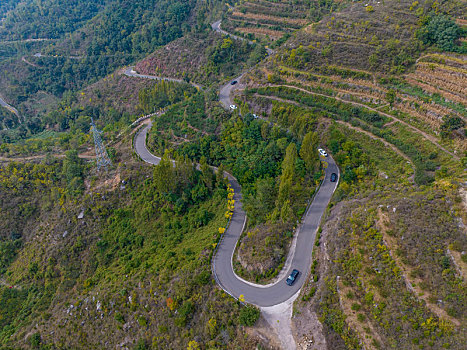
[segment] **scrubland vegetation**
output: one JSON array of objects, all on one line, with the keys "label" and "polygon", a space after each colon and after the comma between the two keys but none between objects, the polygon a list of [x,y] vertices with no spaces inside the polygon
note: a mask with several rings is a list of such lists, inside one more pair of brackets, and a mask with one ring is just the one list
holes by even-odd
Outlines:
[{"label": "scrubland vegetation", "polygon": [[188,81],[193,81],[208,86],[214,83],[218,83],[237,75],[248,66],[251,66],[259,62],[266,54],[265,48],[260,45],[251,45],[244,41],[240,42],[211,31],[195,33],[183,37],[156,51],[151,55],[137,64],[136,70],[141,73],[179,78]]},{"label": "scrubland vegetation", "polygon": [[[0,91],[26,116],[24,123],[5,108],[0,108],[0,274],[0,348],[53,349],[67,348],[194,349],[247,349],[266,346],[250,332],[259,317],[259,310],[235,301],[215,284],[210,267],[212,256],[232,213],[231,191],[221,175],[225,169],[239,180],[248,221],[234,255],[234,269],[239,276],[256,283],[270,283],[283,267],[297,225],[323,176],[325,164],[318,159],[317,147],[324,147],[340,167],[339,185],[318,229],[310,274],[294,306],[295,339],[314,337],[311,325],[321,322],[328,349],[462,349],[465,343],[466,311],[466,207],[465,188],[467,160],[466,27],[465,1],[388,1],[379,3],[251,0],[227,6],[223,1],[80,1],[64,4],[55,0],[28,1],[3,1],[0,5]],[[155,117],[147,141],[148,149],[164,158],[159,166],[149,168],[130,150],[134,120],[163,109],[167,112]],[[102,131],[113,164],[105,174],[94,171],[90,117]],[[233,98],[238,110],[227,112],[218,103],[218,86],[246,71]],[[132,64],[138,73],[183,79],[183,83],[149,80],[125,76],[122,67]],[[210,25],[226,11],[221,28],[254,41],[253,45],[211,31]],[[267,60],[265,45],[277,50]],[[215,175],[209,166],[220,168]]]},{"label": "scrubland vegetation", "polygon": [[[104,193],[91,189],[83,196],[72,185],[87,172],[71,155],[62,162],[56,161],[51,165],[25,165],[13,163],[2,169],[2,233],[10,232],[11,237],[2,237],[2,251],[1,270],[14,288],[0,287],[2,331],[0,337],[3,345],[26,341],[34,348],[37,341],[42,348],[67,347],[108,347],[122,341],[130,328],[133,335],[127,345],[145,348],[157,347],[186,348],[190,342],[228,347],[249,347],[253,344],[237,332],[239,324],[251,324],[252,316],[241,311],[240,307],[223,293],[214,288],[209,262],[214,248],[220,236],[218,228],[226,225],[227,191],[225,181],[206,167],[197,172],[191,163],[182,159],[179,166],[173,169],[171,161],[165,160],[152,173],[133,164],[122,168],[118,174],[126,180],[126,185]],[[98,336],[95,329],[97,324],[113,332]],[[82,219],[76,219],[81,207],[84,214]],[[72,331],[80,336],[67,337],[68,331]],[[189,330],[182,336],[177,335],[182,329]]]}]

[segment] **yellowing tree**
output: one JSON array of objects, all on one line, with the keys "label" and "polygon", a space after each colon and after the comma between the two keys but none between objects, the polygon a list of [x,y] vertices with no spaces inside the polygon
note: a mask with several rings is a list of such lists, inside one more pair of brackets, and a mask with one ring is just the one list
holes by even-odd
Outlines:
[{"label": "yellowing tree", "polygon": [[194,340],[193,340],[188,343],[188,345],[187,350],[199,350],[200,348],[199,344]]},{"label": "yellowing tree", "polygon": [[170,311],[173,311],[175,309],[176,305],[176,303],[172,298],[168,297],[166,300],[167,307],[168,307]]},{"label": "yellowing tree", "polygon": [[232,47],[233,46],[233,42],[232,39],[228,38],[225,38],[223,41],[222,45],[221,46],[222,49],[228,49]]},{"label": "yellowing tree", "polygon": [[208,331],[210,335],[211,339],[212,339],[216,336],[217,332],[217,322],[215,318],[210,318],[207,324]]}]

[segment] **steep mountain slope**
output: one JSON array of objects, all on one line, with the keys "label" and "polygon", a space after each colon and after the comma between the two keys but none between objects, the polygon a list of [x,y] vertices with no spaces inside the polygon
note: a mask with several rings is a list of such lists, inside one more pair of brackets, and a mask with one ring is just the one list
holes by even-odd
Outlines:
[{"label": "steep mountain slope", "polygon": [[[61,98],[65,91],[75,91],[97,80],[118,68],[142,58],[160,46],[172,41],[193,30],[202,30],[208,26],[208,19],[222,7],[223,1],[212,1],[208,3],[196,0],[179,0],[175,1],[159,0],[122,1],[114,0],[97,2],[81,1],[63,4],[60,2],[49,0],[44,2],[24,1],[7,13],[0,37],[7,41],[20,42],[12,48],[16,53],[10,53],[0,64],[1,69],[0,90],[8,102],[29,118],[45,113],[34,106],[33,99],[40,100],[39,95],[46,93],[49,97]],[[58,39],[51,41],[20,41],[33,38]],[[56,105],[50,102],[47,111],[52,110]],[[0,42],[0,46],[11,47],[4,43]]]},{"label": "steep mountain slope", "polygon": [[[304,213],[329,164],[315,149],[325,147],[339,167],[340,180],[319,228],[308,237],[316,237],[310,270],[301,272],[303,287],[294,305],[293,328],[298,348],[319,347],[325,349],[464,349],[467,322],[465,265],[467,256],[465,183],[467,179],[466,98],[465,1],[419,2],[396,0],[348,3],[250,0],[224,6],[224,1],[106,1],[87,6],[80,16],[72,11],[86,5],[84,0],[65,5],[63,13],[74,18],[71,26],[49,23],[34,34],[27,25],[22,33],[16,11],[48,3],[55,12],[58,1],[10,1],[5,38],[26,40],[40,33],[57,33],[56,41],[7,43],[23,54],[3,62],[1,85],[8,89],[8,103],[18,102],[20,111],[35,114],[15,130],[0,133],[0,349],[22,348],[235,349],[273,348],[276,340],[271,329],[258,319],[258,309],[243,306],[222,290],[211,276],[212,257],[236,205],[232,193],[220,175],[225,168],[242,185],[242,204],[248,217],[236,251],[227,251],[236,273],[252,283],[269,283],[281,272]],[[146,147],[165,159],[156,168],[142,162],[133,151],[134,121],[146,113],[153,116]],[[92,136],[89,132],[90,116],[97,122],[113,163],[107,172],[95,172]],[[220,19],[223,7],[227,11],[221,28],[256,35],[263,44],[251,44],[211,31],[210,22]],[[233,95],[223,97],[237,108],[226,111],[219,102],[218,88],[221,83],[235,87]],[[14,116],[1,109],[0,124],[13,128]],[[144,79],[144,74],[182,78],[184,82]],[[36,22],[49,16],[39,10],[32,16]],[[207,164],[221,167],[216,176]],[[124,75],[133,68],[140,76]],[[201,163],[198,171],[190,161]],[[178,160],[175,168],[168,158]],[[262,47],[274,43],[274,50]],[[32,55],[40,47],[41,55]]]}]

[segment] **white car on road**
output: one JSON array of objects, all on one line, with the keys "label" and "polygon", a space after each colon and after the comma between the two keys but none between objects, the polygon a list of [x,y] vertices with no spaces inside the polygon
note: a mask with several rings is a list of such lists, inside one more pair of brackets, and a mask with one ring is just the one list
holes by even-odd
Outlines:
[{"label": "white car on road", "polygon": [[321,156],[325,157],[329,156],[328,155],[324,149],[319,148],[318,150]]},{"label": "white car on road", "polygon": [[230,104],[230,109],[232,110],[236,110],[237,108],[237,106],[232,104],[231,106]]}]

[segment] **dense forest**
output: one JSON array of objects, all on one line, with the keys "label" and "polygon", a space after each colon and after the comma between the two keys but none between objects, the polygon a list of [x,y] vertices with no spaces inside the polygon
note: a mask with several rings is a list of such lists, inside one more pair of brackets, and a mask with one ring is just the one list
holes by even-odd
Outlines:
[{"label": "dense forest", "polygon": [[[21,44],[13,50],[24,55],[15,59],[10,58],[0,61],[2,80],[0,87],[15,106],[29,106],[35,103],[32,97],[45,93],[55,98],[62,98],[64,93],[75,92],[111,73],[116,69],[142,58],[162,46],[193,30],[203,31],[208,30],[209,25],[206,21],[205,14],[215,12],[222,4],[219,0],[206,3],[194,0],[166,1],[148,1],[131,2],[123,1],[107,1],[97,2],[81,1],[63,4],[56,1],[49,1],[39,3],[31,1],[23,2],[12,13],[8,13],[1,28],[5,40],[40,39],[58,39],[60,40]],[[37,114],[25,108],[26,115]],[[25,13],[31,13],[38,17],[29,18]],[[37,50],[41,52],[41,56],[36,57]],[[54,104],[50,104],[49,110],[54,109]]]}]

